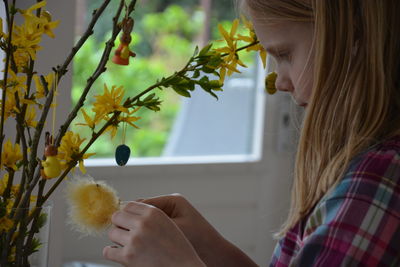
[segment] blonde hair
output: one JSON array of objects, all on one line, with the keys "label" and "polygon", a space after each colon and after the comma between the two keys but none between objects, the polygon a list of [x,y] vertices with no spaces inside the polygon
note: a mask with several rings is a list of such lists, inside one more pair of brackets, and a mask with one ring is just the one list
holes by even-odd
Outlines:
[{"label": "blonde hair", "polygon": [[246,0],[246,4],[253,12],[271,22],[288,20],[301,22],[312,21],[314,26],[314,44],[315,49],[314,66],[314,78],[312,92],[301,130],[296,159],[290,211],[287,219],[276,236],[281,237],[300,220],[305,218],[321,198],[341,180],[351,160],[358,154],[375,144],[399,133],[400,111],[400,31],[398,27],[400,23],[400,0],[338,0],[332,1],[308,0]]}]

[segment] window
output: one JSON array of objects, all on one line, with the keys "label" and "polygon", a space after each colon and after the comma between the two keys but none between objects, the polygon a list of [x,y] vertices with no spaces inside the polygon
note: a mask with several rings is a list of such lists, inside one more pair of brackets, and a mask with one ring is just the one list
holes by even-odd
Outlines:
[{"label": "window", "polygon": [[[248,56],[244,59],[249,68],[239,75],[233,75],[226,80],[223,92],[219,93],[218,101],[197,87],[190,98],[182,98],[171,90],[156,91],[163,102],[160,113],[142,109],[138,113],[142,119],[137,122],[140,130],[128,126],[125,142],[131,149],[131,159],[129,164],[178,163],[209,162],[238,162],[259,160],[260,155],[262,126],[264,110],[263,71],[256,57]],[[134,15],[135,23],[132,39],[131,48],[137,55],[128,66],[119,66],[112,63],[108,64],[106,73],[101,76],[95,84],[86,104],[96,95],[103,92],[103,84],[111,85],[123,85],[127,95],[135,95],[162,77],[166,77],[183,66],[191,55],[196,44],[201,45],[220,37],[216,25],[221,22],[227,29],[230,23],[237,15],[232,7],[231,12],[227,12],[226,6],[232,4],[232,0],[216,1],[207,0],[173,1],[148,0],[139,2]],[[107,18],[103,19],[95,30],[93,37],[78,54],[74,62],[72,103],[76,103],[87,79],[95,68],[101,56],[105,41],[110,34],[111,26],[105,21],[110,21],[113,12],[105,12]],[[123,132],[121,128],[111,142],[108,134],[103,136],[92,147],[90,152],[96,152],[95,158],[86,161],[87,166],[115,166],[114,155],[115,148],[122,142]],[[101,2],[97,0],[77,0],[76,35],[80,36],[91,16],[92,11]],[[85,133],[84,127],[74,125],[73,129]],[[117,2],[111,2],[109,10],[115,10]]]}]

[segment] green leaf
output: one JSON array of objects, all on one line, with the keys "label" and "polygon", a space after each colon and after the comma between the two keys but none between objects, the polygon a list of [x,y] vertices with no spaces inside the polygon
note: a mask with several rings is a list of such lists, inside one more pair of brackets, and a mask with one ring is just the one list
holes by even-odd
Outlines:
[{"label": "green leaf", "polygon": [[199,56],[203,56],[207,54],[211,48],[212,46],[212,44],[209,44],[204,47],[202,49],[199,54]]},{"label": "green leaf", "polygon": [[168,85],[166,86],[178,83],[182,78],[176,75],[174,75],[166,79],[165,80],[163,84]]},{"label": "green leaf", "polygon": [[203,76],[199,81],[200,84],[208,83],[209,81],[209,80],[208,76]]},{"label": "green leaf", "polygon": [[211,58],[208,63],[207,65],[217,68],[223,61],[220,55],[215,56],[211,57]]},{"label": "green leaf", "polygon": [[208,93],[214,97],[218,100],[219,100],[217,95],[211,91],[208,91]]},{"label": "green leaf", "polygon": [[200,71],[199,70],[195,70],[192,76],[192,78],[196,79],[197,78],[200,76]]},{"label": "green leaf", "polygon": [[35,238],[33,238],[32,241],[32,247],[30,252],[28,253],[31,254],[35,252],[39,251],[39,250],[42,245],[42,244],[39,239]]},{"label": "green leaf", "polygon": [[190,79],[188,86],[187,84],[188,90],[193,91],[195,90],[195,81],[191,80]]},{"label": "green leaf", "polygon": [[198,54],[199,50],[199,48],[197,45],[194,51],[193,56],[194,57]]},{"label": "green leaf", "polygon": [[188,85],[190,80],[183,78],[177,83],[177,85],[184,86]]},{"label": "green leaf", "polygon": [[181,87],[175,86],[171,87],[173,88],[175,92],[182,96],[190,98],[191,96],[191,94],[185,89]]},{"label": "green leaf", "polygon": [[208,66],[204,66],[203,65],[202,70],[204,73],[209,73],[209,74],[214,72],[216,70],[214,68],[206,67]]},{"label": "green leaf", "polygon": [[219,80],[212,80],[209,82],[210,88],[219,88],[223,85],[221,85]]},{"label": "green leaf", "polygon": [[45,213],[41,213],[39,216],[37,224],[38,229],[42,228],[45,224],[47,220],[47,214]]},{"label": "green leaf", "polygon": [[146,102],[154,98],[155,94],[156,93],[153,93],[149,95],[144,99],[144,102]]}]

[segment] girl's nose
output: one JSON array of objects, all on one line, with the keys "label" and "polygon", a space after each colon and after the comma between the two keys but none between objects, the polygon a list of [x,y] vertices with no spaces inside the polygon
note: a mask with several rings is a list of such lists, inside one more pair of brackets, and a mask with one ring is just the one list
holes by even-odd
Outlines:
[{"label": "girl's nose", "polygon": [[290,92],[294,91],[294,88],[290,79],[284,75],[281,75],[278,73],[276,82],[275,83],[276,89],[280,91]]}]

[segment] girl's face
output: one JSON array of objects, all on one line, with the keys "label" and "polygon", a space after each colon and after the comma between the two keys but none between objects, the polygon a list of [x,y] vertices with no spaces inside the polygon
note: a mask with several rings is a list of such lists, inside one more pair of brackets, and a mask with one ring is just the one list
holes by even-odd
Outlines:
[{"label": "girl's face", "polygon": [[313,33],[313,26],[311,23],[291,22],[285,21],[272,24],[261,20],[254,16],[253,22],[256,33],[262,45],[267,51],[276,61],[276,71],[278,75],[275,86],[279,90],[289,92],[296,103],[301,106],[306,107],[310,97],[311,93],[313,77],[313,51],[312,47]]}]

